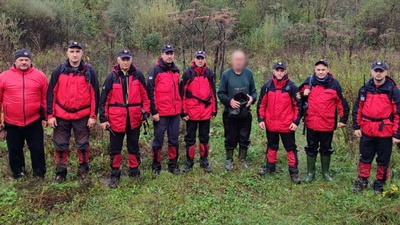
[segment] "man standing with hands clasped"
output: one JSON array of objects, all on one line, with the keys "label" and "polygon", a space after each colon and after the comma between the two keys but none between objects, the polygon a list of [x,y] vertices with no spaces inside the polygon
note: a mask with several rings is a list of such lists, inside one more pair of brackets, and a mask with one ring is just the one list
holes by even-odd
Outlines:
[{"label": "man standing with hands clasped", "polygon": [[362,191],[367,188],[370,175],[371,167],[372,162],[376,155],[377,168],[376,179],[373,184],[373,189],[376,194],[381,194],[386,181],[389,177],[390,171],[389,167],[392,150],[392,144],[396,144],[400,143],[400,121],[399,117],[400,109],[400,92],[396,84],[392,79],[388,77],[387,65],[381,61],[377,61],[372,64],[371,71],[372,78],[360,88],[359,93],[353,108],[353,127],[355,135],[360,138],[360,159],[358,167],[358,177],[355,181],[352,191]]},{"label": "man standing with hands clasped", "polygon": [[237,50],[232,55],[231,68],[223,72],[220,83],[218,93],[218,97],[225,107],[223,115],[223,119],[225,135],[226,163],[225,167],[229,171],[233,169],[233,158],[234,150],[239,143],[239,159],[244,169],[248,168],[246,160],[248,148],[250,144],[250,137],[252,117],[250,110],[250,106],[255,103],[257,95],[252,71],[246,68],[247,61],[245,53],[243,51]]},{"label": "man standing with hands clasped", "polygon": [[[322,175],[326,181],[332,181],[329,171],[331,159],[334,150],[332,146],[332,142],[334,131],[336,127],[341,128],[345,127],[349,114],[349,107],[347,102],[342,93],[342,89],[339,83],[330,72],[328,62],[324,60],[320,60],[315,63],[314,74],[308,77],[303,84],[299,86],[300,92],[298,96],[302,98],[304,107],[304,122],[307,129],[307,145],[304,147],[307,155],[307,168],[308,172],[305,181],[310,183],[315,177],[315,165],[318,153],[319,152],[321,156]],[[337,119],[339,113],[340,120]]]},{"label": "man standing with hands clasped", "polygon": [[82,60],[83,54],[83,48],[81,44],[77,42],[71,42],[68,46],[67,53],[68,59],[54,70],[51,77],[47,94],[48,125],[52,128],[54,128],[53,141],[56,150],[56,177],[53,182],[60,183],[66,179],[67,173],[67,167],[69,152],[69,144],[71,136],[71,130],[73,130],[75,139],[76,146],[78,150],[78,162],[79,166],[78,171],[79,181],[84,184],[89,170],[89,158],[90,154],[89,141],[90,128],[96,125],[97,119],[99,92],[99,83],[97,75],[95,71],[92,67]]},{"label": "man standing with hands clasped", "polygon": [[300,99],[296,97],[298,89],[294,82],[290,80],[285,64],[281,62],[276,62],[273,68],[273,77],[262,87],[260,96],[257,107],[259,126],[262,130],[266,130],[268,147],[266,153],[267,164],[263,170],[259,171],[259,175],[264,175],[275,172],[279,143],[279,139],[280,137],[286,150],[290,177],[293,182],[299,184],[300,182],[298,167],[297,147],[295,141],[295,131],[296,131],[301,119],[302,108]]}]

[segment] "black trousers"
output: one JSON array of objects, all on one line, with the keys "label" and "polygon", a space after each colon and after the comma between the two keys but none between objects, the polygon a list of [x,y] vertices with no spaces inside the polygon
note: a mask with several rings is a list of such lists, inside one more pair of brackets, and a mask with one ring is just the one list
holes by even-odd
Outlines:
[{"label": "black trousers", "polygon": [[186,123],[186,134],[184,140],[185,138],[186,147],[192,146],[196,144],[196,136],[197,130],[198,128],[199,138],[199,142],[203,144],[208,144],[209,142],[210,122],[210,120],[204,120],[200,121],[188,120]]},{"label": "black trousers", "polygon": [[268,143],[267,141],[268,148],[269,148],[273,150],[278,150],[279,148],[279,137],[281,138],[283,146],[287,151],[291,151],[296,150],[297,147],[295,141],[295,132],[284,133],[272,132],[271,132],[267,130],[268,131],[266,131]]},{"label": "black trousers", "polygon": [[308,156],[316,157],[319,151],[322,155],[329,156],[333,154],[334,150],[332,146],[333,135],[334,131],[317,131],[307,128],[307,145],[305,146],[305,150]]},{"label": "black trousers", "polygon": [[224,112],[223,114],[223,118],[225,137],[225,149],[228,150],[234,150],[237,146],[239,143],[240,148],[246,149],[249,147],[250,143],[251,124],[252,120],[252,116],[249,112],[248,116],[242,119],[231,118],[228,116],[230,112]]},{"label": "black trousers", "polygon": [[38,120],[24,127],[20,127],[12,125],[5,123],[7,131],[7,136],[6,140],[9,153],[9,161],[12,174],[14,178],[19,178],[25,169],[25,162],[23,149],[25,141],[26,140],[31,156],[33,176],[44,177],[46,170],[44,148],[44,135],[41,120]]},{"label": "black trousers", "polygon": [[140,127],[138,127],[133,129],[129,129],[125,132],[116,132],[114,137],[110,132],[110,149],[111,167],[115,169],[121,167],[121,154],[123,146],[124,137],[127,136],[128,163],[130,168],[135,168],[139,166],[141,161],[140,158],[139,143],[140,131]]},{"label": "black trousers", "polygon": [[152,147],[158,149],[162,148],[163,145],[165,132],[167,132],[168,140],[168,145],[178,147],[179,143],[178,139],[179,137],[180,115],[176,115],[172,116],[160,116],[160,121],[156,122],[154,122],[154,137],[152,145]]}]

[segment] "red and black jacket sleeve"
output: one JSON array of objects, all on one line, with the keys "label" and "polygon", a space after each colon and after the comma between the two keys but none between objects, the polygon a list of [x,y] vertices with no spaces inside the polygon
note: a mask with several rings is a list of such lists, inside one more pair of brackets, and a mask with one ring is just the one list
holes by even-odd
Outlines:
[{"label": "red and black jacket sleeve", "polygon": [[143,109],[146,113],[150,113],[150,101],[148,97],[148,94],[146,88],[146,83],[145,78],[143,74],[140,70],[137,70],[137,74],[139,82],[140,82],[140,92],[142,103],[142,111]]},{"label": "red and black jacket sleeve", "polygon": [[99,102],[99,107],[100,123],[103,123],[108,121],[108,107],[110,98],[110,94],[112,90],[113,82],[113,78],[114,74],[113,72],[109,74],[104,82],[102,89]]},{"label": "red and black jacket sleeve", "polygon": [[394,117],[393,122],[394,126],[393,127],[393,133],[394,131],[393,137],[397,139],[400,139],[400,90],[396,87],[394,87],[392,91],[392,96],[393,114]]},{"label": "red and black jacket sleeve", "polygon": [[183,101],[183,107],[181,115],[182,119],[183,118],[187,116],[188,116],[185,105],[186,93],[189,83],[189,81],[191,78],[190,68],[189,68],[185,70],[182,76],[182,79],[179,86],[180,90],[180,94]]},{"label": "red and black jacket sleeve", "polygon": [[358,95],[353,106],[352,116],[352,120],[353,126],[352,126],[354,130],[358,130],[361,129],[360,123],[362,118],[362,112],[361,114],[363,107],[364,103],[365,102],[361,101],[361,88],[358,93]]},{"label": "red and black jacket sleeve", "polygon": [[51,77],[47,91],[47,115],[48,119],[53,118],[54,116],[54,108],[57,97],[56,95],[57,93],[57,86],[58,80],[62,72],[62,64],[57,67],[56,67],[52,73]]},{"label": "red and black jacket sleeve", "polygon": [[209,79],[211,84],[210,83],[212,90],[212,103],[213,107],[212,116],[216,117],[217,116],[218,106],[217,100],[216,97],[216,82],[214,73],[210,70],[211,74],[212,77]]},{"label": "red and black jacket sleeve", "polygon": [[295,120],[292,122],[298,126],[300,123],[301,119],[303,115],[302,104],[302,102],[300,98],[298,98],[297,94],[299,91],[299,89],[294,82],[289,81],[291,86],[290,90],[290,94],[295,113]]},{"label": "red and black jacket sleeve", "polygon": [[100,94],[99,87],[99,83],[98,76],[96,72],[92,67],[88,65],[87,67],[88,71],[90,74],[90,84],[91,88],[90,92],[91,94],[90,99],[91,97],[91,105],[90,118],[92,118],[97,119],[98,111],[99,98]]},{"label": "red and black jacket sleeve", "polygon": [[265,114],[268,101],[268,94],[266,90],[267,90],[267,84],[264,84],[261,90],[257,105],[257,110],[258,122],[264,122],[266,117]]},{"label": "red and black jacket sleeve", "polygon": [[154,94],[156,86],[156,82],[155,82],[157,74],[158,74],[157,70],[159,66],[154,66],[151,70],[149,74],[149,75],[146,88],[147,90],[148,97],[150,101],[150,111],[152,115],[154,115],[158,114],[155,104]]},{"label": "red and black jacket sleeve", "polygon": [[340,116],[339,122],[346,124],[350,113],[350,109],[347,101],[344,97],[342,91],[342,89],[338,81],[336,80],[335,79],[336,85],[337,98],[336,102],[339,113],[339,118]]}]

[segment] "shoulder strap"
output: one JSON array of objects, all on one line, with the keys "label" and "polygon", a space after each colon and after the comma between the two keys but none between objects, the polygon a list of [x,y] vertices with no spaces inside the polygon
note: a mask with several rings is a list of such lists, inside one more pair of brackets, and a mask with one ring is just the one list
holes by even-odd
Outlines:
[{"label": "shoulder strap", "polygon": [[271,78],[270,81],[269,79],[265,85],[265,92],[266,94],[271,90],[275,89],[274,88],[273,83]]}]

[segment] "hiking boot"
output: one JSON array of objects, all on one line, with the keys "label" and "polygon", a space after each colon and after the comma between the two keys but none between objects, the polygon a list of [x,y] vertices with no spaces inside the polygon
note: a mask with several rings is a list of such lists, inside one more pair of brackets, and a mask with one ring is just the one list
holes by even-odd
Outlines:
[{"label": "hiking boot", "polygon": [[181,173],[178,162],[176,161],[178,160],[170,160],[168,163],[168,168],[169,172],[175,175],[179,175]]},{"label": "hiking boot", "polygon": [[205,165],[207,166],[202,167],[204,171],[204,172],[208,173],[212,173],[212,169],[209,165]]},{"label": "hiking boot", "polygon": [[263,176],[267,174],[270,174],[275,173],[276,168],[274,163],[267,163],[265,168],[264,168],[257,173],[262,176]]},{"label": "hiking boot", "polygon": [[208,157],[201,157],[200,160],[200,167],[203,168],[204,172],[209,173],[213,172],[212,171],[211,166],[210,168],[209,162],[207,158]]},{"label": "hiking boot", "polygon": [[321,155],[321,160],[322,174],[325,180],[331,182],[329,181],[333,181],[333,179],[330,175],[329,168],[330,168],[331,156],[329,155]]},{"label": "hiking boot", "polygon": [[231,160],[226,160],[225,167],[227,171],[231,171],[233,168],[233,161]]},{"label": "hiking boot", "polygon": [[139,182],[140,180],[140,169],[137,167],[133,168],[129,168],[128,173],[128,175],[129,177],[134,179],[134,180]]},{"label": "hiking boot", "polygon": [[289,171],[290,177],[293,183],[298,184],[302,183],[301,182],[300,177],[299,179],[299,175],[298,168],[296,167],[289,166]]},{"label": "hiking boot", "polygon": [[379,195],[383,193],[383,186],[385,185],[385,181],[381,180],[375,180],[373,184],[373,189],[375,194]]},{"label": "hiking boot", "polygon": [[183,170],[182,171],[183,173],[187,173],[188,172],[192,169],[194,164],[193,160],[187,160],[185,164],[185,166]]},{"label": "hiking boot", "polygon": [[111,176],[111,178],[108,186],[111,188],[117,188],[119,183],[120,178],[116,176]]},{"label": "hiking boot", "polygon": [[161,172],[161,169],[153,169],[153,174],[152,175],[153,179],[157,179]]},{"label": "hiking boot", "polygon": [[81,164],[78,169],[78,177],[79,183],[83,185],[88,183],[88,172],[89,168],[87,164]]},{"label": "hiking boot", "polygon": [[316,169],[315,166],[316,160],[316,156],[311,156],[307,155],[307,175],[305,179],[305,182],[310,183],[308,182],[312,182],[315,178],[315,173]]},{"label": "hiking boot", "polygon": [[354,184],[352,190],[354,192],[360,192],[364,190],[368,187],[368,180],[367,178],[357,177],[355,181],[354,180]]},{"label": "hiking boot", "polygon": [[55,184],[59,184],[64,182],[66,179],[65,177],[59,175],[55,177],[55,178],[51,183]]}]

